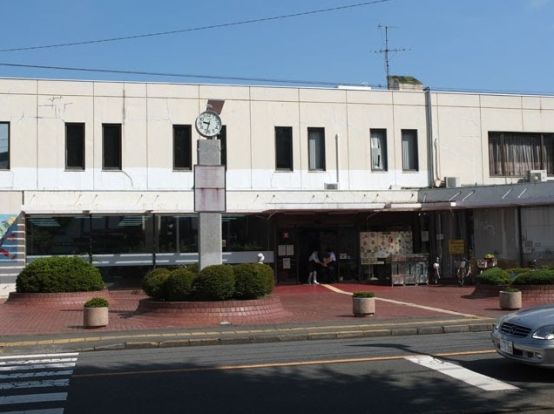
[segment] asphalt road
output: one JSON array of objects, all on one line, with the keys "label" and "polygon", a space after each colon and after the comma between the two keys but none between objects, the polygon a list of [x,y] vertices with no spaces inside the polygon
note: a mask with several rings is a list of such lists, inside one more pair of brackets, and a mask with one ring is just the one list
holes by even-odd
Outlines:
[{"label": "asphalt road", "polygon": [[[9,411],[63,407],[66,413],[253,413],[333,413],[354,411],[358,413],[424,413],[554,412],[554,371],[519,365],[503,359],[494,353],[487,333],[456,334],[341,340],[137,350],[85,353],[76,356],[76,366],[65,389],[67,400],[29,404],[0,404],[0,412]],[[29,394],[30,390],[9,391],[10,395]],[[34,392],[59,392],[53,387]],[[48,410],[46,414],[62,412]]]}]

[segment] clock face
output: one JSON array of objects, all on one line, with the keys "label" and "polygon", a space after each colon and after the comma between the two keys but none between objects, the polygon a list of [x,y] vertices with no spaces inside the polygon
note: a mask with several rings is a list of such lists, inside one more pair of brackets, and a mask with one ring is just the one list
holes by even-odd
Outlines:
[{"label": "clock face", "polygon": [[219,115],[214,112],[209,111],[205,111],[198,116],[196,120],[196,128],[199,133],[200,134],[205,137],[213,137],[219,134],[222,127],[222,123]]}]

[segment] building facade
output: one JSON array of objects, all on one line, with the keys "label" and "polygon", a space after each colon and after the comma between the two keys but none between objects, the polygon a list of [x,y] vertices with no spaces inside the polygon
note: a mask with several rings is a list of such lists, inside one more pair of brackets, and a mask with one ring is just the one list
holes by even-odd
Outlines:
[{"label": "building facade", "polygon": [[[254,262],[260,251],[274,267],[278,282],[302,282],[307,276],[307,258],[313,248],[336,251],[341,278],[381,277],[381,257],[396,244],[391,254],[422,254],[439,258],[446,272],[453,267],[457,257],[493,253],[507,264],[520,265],[532,259],[553,260],[554,242],[550,237],[554,229],[554,186],[549,181],[554,174],[554,97],[445,92],[424,90],[365,90],[342,88],[306,88],[12,79],[0,79],[0,295],[14,289],[15,277],[26,263],[44,255],[79,255],[103,269],[107,278],[149,267],[197,262],[197,218],[193,211],[193,167],[197,161],[195,120],[210,98],[226,100],[221,115],[224,126],[221,136],[222,162],[226,165],[227,211],[222,220],[224,263]],[[373,242],[390,246],[362,246],[369,232]]]}]

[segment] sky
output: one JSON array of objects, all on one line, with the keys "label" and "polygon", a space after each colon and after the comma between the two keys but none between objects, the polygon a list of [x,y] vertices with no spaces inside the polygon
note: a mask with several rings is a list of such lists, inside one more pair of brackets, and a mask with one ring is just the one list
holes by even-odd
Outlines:
[{"label": "sky", "polygon": [[[385,85],[384,55],[374,52],[384,48],[384,32],[377,25],[389,25],[389,47],[408,50],[391,54],[391,74],[413,76],[432,89],[444,89],[554,94],[554,0],[392,0],[368,5],[283,19],[161,36],[79,46],[8,52],[0,50],[0,63],[106,69],[300,81],[346,84]],[[137,0],[3,0],[2,5],[3,18],[0,27],[0,49],[5,49],[107,38],[206,26],[337,7],[363,2],[364,0],[162,0],[155,1]],[[47,69],[15,68],[0,65],[0,77],[118,80],[192,83],[272,84],[266,81],[163,77],[147,75],[58,71]]]}]

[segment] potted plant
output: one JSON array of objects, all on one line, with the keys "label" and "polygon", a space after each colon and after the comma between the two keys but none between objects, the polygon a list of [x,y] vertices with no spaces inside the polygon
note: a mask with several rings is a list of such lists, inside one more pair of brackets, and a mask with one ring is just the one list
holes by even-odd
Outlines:
[{"label": "potted plant", "polygon": [[84,326],[88,328],[99,327],[107,326],[109,320],[108,311],[108,307],[109,303],[105,298],[96,297],[91,299],[84,304]]},{"label": "potted plant", "polygon": [[354,316],[358,317],[362,317],[375,314],[375,296],[374,292],[364,291],[353,293],[353,312]]},{"label": "potted plant", "polygon": [[520,309],[522,306],[522,294],[520,290],[511,287],[500,291],[499,294],[499,300],[500,308],[510,310]]}]

